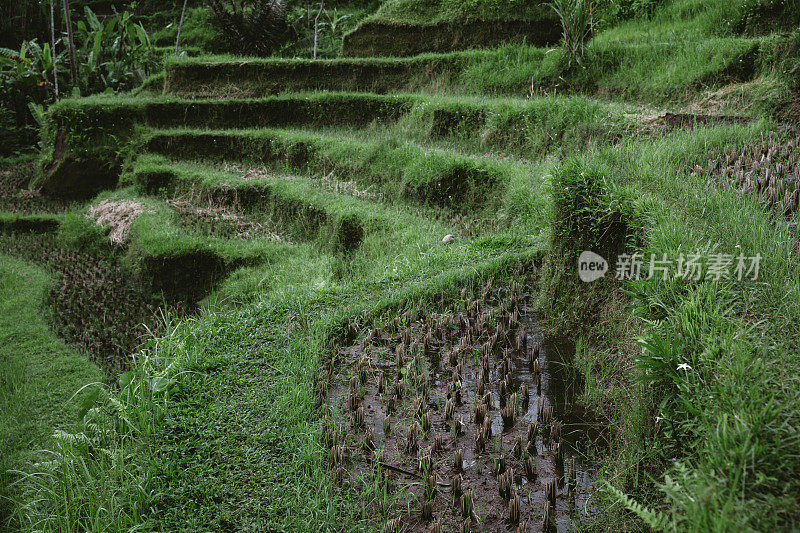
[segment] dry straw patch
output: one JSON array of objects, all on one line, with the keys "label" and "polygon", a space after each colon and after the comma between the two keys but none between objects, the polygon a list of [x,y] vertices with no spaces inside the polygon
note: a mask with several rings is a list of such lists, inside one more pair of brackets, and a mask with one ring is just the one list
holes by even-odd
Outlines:
[{"label": "dry straw patch", "polygon": [[109,239],[116,244],[120,244],[124,243],[131,226],[140,215],[145,212],[143,204],[131,201],[119,201],[104,200],[90,208],[86,216],[88,219],[92,220],[98,225],[104,227],[110,227]]},{"label": "dry straw patch", "polygon": [[[386,200],[386,193],[373,190],[372,186],[365,189],[359,188],[358,184],[354,181],[347,181],[337,178],[333,172],[331,172],[320,177],[312,177],[302,178],[307,182],[330,192],[376,201],[382,201]],[[245,180],[260,180],[277,177],[276,173],[263,166],[259,167],[254,167],[232,163],[224,163],[222,167],[224,171],[237,174],[240,179]],[[296,180],[298,176],[282,176],[280,177]]]},{"label": "dry straw patch", "polygon": [[189,197],[180,197],[168,200],[168,204],[187,217],[183,222],[202,221],[210,228],[229,229],[236,238],[245,239],[260,237],[266,237],[276,242],[284,242],[284,239],[267,225],[256,221],[235,212],[239,202],[235,202],[237,206],[230,207],[222,205],[216,205],[209,201],[206,207],[195,205],[197,198],[193,191]]}]

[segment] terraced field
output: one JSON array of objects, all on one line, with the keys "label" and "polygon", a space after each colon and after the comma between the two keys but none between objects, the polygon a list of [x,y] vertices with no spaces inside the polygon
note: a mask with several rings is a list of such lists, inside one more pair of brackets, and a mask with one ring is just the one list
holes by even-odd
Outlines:
[{"label": "terraced field", "polygon": [[[62,100],[47,111],[42,172],[32,166],[3,171],[0,189],[0,253],[42,264],[56,281],[44,294],[53,332],[103,367],[107,380],[81,404],[79,425],[47,442],[55,462],[28,461],[21,470],[32,473],[6,492],[8,522],[22,529],[273,530],[497,531],[637,530],[643,525],[662,530],[785,529],[798,525],[798,377],[800,283],[797,273],[800,176],[790,94],[772,61],[797,37],[709,37],[628,43],[612,30],[596,37],[595,64],[554,74],[552,53],[529,45],[406,56],[307,60],[198,57],[169,60],[165,72],[134,95]],[[625,278],[617,258],[635,255],[647,264],[675,259],[669,274]],[[592,284],[580,281],[578,256],[589,249],[609,260],[610,273]],[[738,258],[760,257],[755,279],[714,276],[711,263],[723,254],[731,274]],[[680,273],[676,258],[695,252],[704,275],[690,279]],[[351,35],[351,45],[373,26],[406,23],[382,12]]]}]

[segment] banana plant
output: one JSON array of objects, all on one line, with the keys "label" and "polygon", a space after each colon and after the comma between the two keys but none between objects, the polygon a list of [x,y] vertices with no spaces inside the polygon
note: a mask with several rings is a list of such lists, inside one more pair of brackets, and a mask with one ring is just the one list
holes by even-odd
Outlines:
[{"label": "banana plant", "polygon": [[17,132],[23,132],[28,145],[34,142],[35,132],[45,106],[55,100],[55,83],[54,72],[58,72],[58,82],[62,94],[84,95],[128,90],[136,86],[158,66],[158,60],[149,37],[143,26],[135,20],[133,13],[136,4],[132,2],[124,12],[117,12],[105,19],[100,18],[88,7],[84,9],[83,17],[74,26],[76,66],[75,82],[72,81],[68,47],[60,40],[42,45],[36,40],[23,42],[18,50],[0,48],[0,107],[14,116],[14,127]]},{"label": "banana plant", "polygon": [[19,51],[4,48],[0,48],[0,81],[2,81],[2,92],[7,93],[17,91],[26,92],[35,88],[46,88],[51,86],[53,82],[53,65],[63,59],[63,53],[55,57],[49,43],[42,46],[35,40],[23,42]]},{"label": "banana plant", "polygon": [[146,31],[142,25],[134,21],[132,11],[126,10],[121,13],[114,10],[114,15],[103,23],[88,6],[84,8],[85,21],[80,21],[77,26],[80,41],[82,62],[81,77],[81,85],[90,93],[103,92],[109,88],[113,90],[130,88],[147,76],[155,61],[155,56],[152,44]]}]

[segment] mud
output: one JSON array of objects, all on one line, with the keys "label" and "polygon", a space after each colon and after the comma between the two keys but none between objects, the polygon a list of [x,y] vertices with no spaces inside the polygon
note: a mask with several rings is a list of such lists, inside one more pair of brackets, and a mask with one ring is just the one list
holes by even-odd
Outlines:
[{"label": "mud", "polygon": [[[334,348],[338,364],[329,384],[328,417],[324,421],[324,436],[336,483],[346,483],[375,474],[381,486],[387,488],[386,530],[428,531],[440,526],[442,531],[463,531],[467,524],[475,531],[565,531],[592,516],[592,469],[579,452],[586,439],[598,436],[574,403],[576,391],[570,384],[567,363],[575,349],[567,340],[546,338],[532,315],[529,280],[521,279],[501,284],[490,283],[473,298],[464,291],[456,309],[417,317],[413,309],[395,317],[383,317],[362,328],[357,322],[350,325],[352,342]],[[545,527],[546,488],[550,483],[556,486],[551,522]],[[479,422],[478,404],[488,405],[484,423]],[[524,465],[530,456],[533,461],[533,472]],[[538,428],[534,439],[528,440],[532,426]],[[454,476],[460,476],[461,490],[454,486]],[[525,386],[530,392],[528,404],[523,400]],[[519,517],[511,516],[518,502]],[[348,420],[345,426],[331,421]],[[559,446],[563,459],[557,459]]]}]

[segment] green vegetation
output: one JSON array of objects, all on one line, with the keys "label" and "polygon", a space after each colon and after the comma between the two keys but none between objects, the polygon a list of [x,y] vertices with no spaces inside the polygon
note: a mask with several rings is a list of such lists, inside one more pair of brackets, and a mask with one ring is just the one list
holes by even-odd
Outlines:
[{"label": "green vegetation", "polygon": [[375,14],[363,20],[355,29],[343,37],[342,55],[354,57],[377,56],[410,56],[427,52],[447,52],[464,49],[489,47],[508,42],[526,42],[538,45],[548,45],[558,41],[558,33],[554,13],[544,1],[516,1],[474,0],[463,2],[448,0],[390,0],[383,3]]},{"label": "green vegetation", "polygon": [[[624,312],[629,328],[639,319],[645,323],[636,327],[644,353],[631,346],[628,351],[618,344],[620,325],[609,322],[591,334],[610,344],[587,364],[598,406],[611,406],[628,436],[619,442],[629,447],[607,475],[622,485],[636,487],[631,467],[667,471],[669,477],[663,486],[677,529],[709,530],[721,527],[785,528],[797,507],[793,477],[799,465],[786,454],[795,443],[797,392],[780,385],[797,373],[797,333],[791,323],[796,320],[798,283],[792,272],[797,246],[783,244],[797,238],[785,221],[774,219],[754,196],[744,196],[728,187],[712,188],[699,179],[686,179],[686,169],[706,156],[708,146],[722,146],[748,139],[758,139],[770,126],[746,128],[720,128],[688,132],[647,145],[635,143],[623,149],[612,159],[599,154],[592,159],[612,165],[604,169],[605,178],[635,190],[648,200],[645,245],[638,248],[645,257],[700,252],[709,258],[718,253],[762,255],[759,283],[716,280],[709,274],[690,284],[677,278],[640,280],[628,284],[634,306]],[[619,380],[620,350],[640,369],[638,394],[627,399],[620,389],[604,387],[600,383]],[[603,317],[614,304],[606,298],[596,316]],[[749,317],[772,317],[767,322],[756,324]],[[643,420],[642,413],[653,413]]]},{"label": "green vegetation", "polygon": [[[416,510],[401,509],[357,422],[359,415],[340,411],[349,383],[337,383],[341,369],[402,376],[410,391],[418,387],[413,350],[456,352],[431,340],[398,351],[381,331],[437,336],[426,316],[462,335],[474,328],[487,335],[463,339],[457,351],[475,355],[500,350],[491,338],[518,303],[485,316],[463,308],[475,295],[485,300],[525,292],[519,313],[535,318],[535,340],[563,334],[576,341],[575,358],[544,356],[563,378],[581,423],[564,418],[565,433],[586,435],[574,446],[594,472],[593,515],[571,525],[591,530],[790,531],[800,527],[800,361],[800,279],[797,275],[800,174],[796,121],[800,66],[797,2],[774,0],[728,3],[705,0],[601,1],[555,6],[537,2],[393,0],[382,3],[286,4],[291,37],[272,57],[210,56],[220,41],[203,8],[192,9],[183,30],[185,53],[165,59],[165,70],[132,94],[63,99],[42,113],[42,167],[23,159],[0,165],[0,435],[4,525],[21,530],[389,530],[398,516],[408,528],[429,528]],[[454,38],[474,27],[489,33],[506,24],[540,24],[552,20],[547,42],[517,39],[508,25],[503,45],[491,49]],[[450,484],[451,452],[460,447],[477,454],[471,411],[466,436],[441,430],[448,452],[435,459],[442,483]],[[584,250],[608,259],[610,271],[591,284],[581,280],[577,266]],[[438,514],[462,523],[443,484],[434,500]],[[514,445],[498,435],[483,444],[491,461]],[[318,61],[309,59],[316,15],[324,23]],[[539,490],[552,476],[545,465],[556,448],[539,463],[540,481],[514,490]],[[157,31],[156,44],[171,47],[175,26]],[[428,474],[424,448],[435,443],[432,432],[413,459]],[[368,325],[383,359],[372,369]],[[534,287],[506,287],[523,272]],[[107,376],[73,350],[73,346],[104,366]],[[42,414],[31,426],[17,422],[27,412]],[[380,32],[404,27],[393,43]],[[456,366],[451,397],[463,382]],[[357,401],[361,377],[348,387]],[[490,509],[476,509],[475,528]],[[626,265],[642,273],[625,277]]]},{"label": "green vegetation", "polygon": [[[183,26],[181,32],[180,52],[185,52],[194,48],[206,52],[220,52],[218,30],[209,24],[210,13],[204,7],[189,7],[186,12]],[[165,26],[153,32],[152,39],[155,45],[169,49],[174,53],[175,44],[177,37],[178,21],[172,20]]]},{"label": "green vegetation", "polygon": [[70,56],[66,48],[58,53],[58,43],[45,42],[41,44],[35,39],[22,42],[18,50],[0,48],[0,104],[12,114],[0,123],[4,137],[13,140],[0,148],[2,156],[23,153],[25,148],[34,144],[35,132],[42,124],[43,106],[58,100],[59,96],[89,94],[130,90],[147,78],[157,65],[156,55],[147,33],[143,26],[134,22],[134,14],[127,10],[101,21],[89,7],[84,6],[84,18],[75,24],[75,62],[73,74]]},{"label": "green vegetation", "polygon": [[722,110],[759,115],[782,112],[791,105],[795,74],[797,36],[752,38],[733,37],[717,38],[688,38],[665,43],[642,39],[636,42],[623,42],[602,34],[588,44],[582,68],[569,69],[563,52],[522,45],[509,45],[493,50],[417,56],[410,58],[358,59],[346,58],[315,63],[283,60],[247,60],[219,57],[191,58],[167,64],[165,92],[179,96],[226,97],[259,97],[285,90],[427,91],[477,95],[484,94],[521,97],[532,94],[579,93],[624,98],[636,102],[666,105],[672,103],[689,104],[705,91],[718,92]]},{"label": "green vegetation", "polygon": [[393,0],[383,3],[373,18],[379,20],[410,23],[433,24],[444,21],[453,21],[464,22],[477,19],[482,20],[530,19],[537,20],[544,14],[549,14],[549,8],[546,3],[537,1],[531,2],[515,0],[507,2],[499,2],[492,0],[474,0],[466,2],[461,2],[453,0]]},{"label": "green vegetation", "polygon": [[50,280],[47,271],[28,262],[4,255],[0,257],[0,450],[0,517],[4,524],[17,512],[11,504],[20,489],[18,472],[29,468],[34,461],[46,460],[45,455],[36,452],[50,446],[54,429],[70,429],[75,423],[85,393],[75,396],[76,392],[88,383],[103,381],[102,371],[85,356],[77,353],[63,343],[49,328],[41,313]]}]

